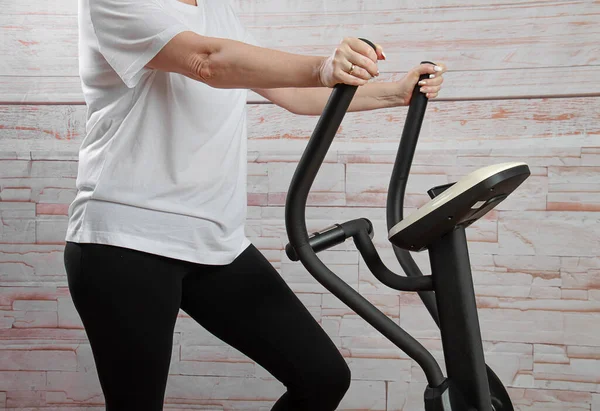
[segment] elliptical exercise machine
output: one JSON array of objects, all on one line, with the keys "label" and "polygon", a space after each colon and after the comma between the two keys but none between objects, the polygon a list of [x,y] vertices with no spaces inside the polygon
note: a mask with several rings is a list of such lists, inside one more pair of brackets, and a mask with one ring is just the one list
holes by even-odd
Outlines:
[{"label": "elliptical exercise machine", "polygon": [[[504,200],[531,174],[526,163],[505,163],[482,168],[454,183],[432,188],[427,192],[432,199],[405,219],[403,213],[405,189],[428,100],[416,87],[413,93],[390,182],[387,201],[387,226],[396,257],[407,276],[400,276],[389,270],[381,260],[372,241],[374,228],[368,219],[362,218],[335,225],[330,229],[309,235],[306,228],[305,211],[309,191],[358,87],[338,84],[334,89],[302,156],[291,182],[285,205],[286,230],[290,241],[285,251],[292,261],[300,261],[315,279],[419,364],[426,376],[428,384],[424,395],[425,411],[514,411],[511,400],[501,381],[485,363],[467,243],[465,229]],[[447,374],[446,378],[433,356],[421,344],[336,275],[318,258],[317,253],[342,243],[351,237],[374,277],[395,290],[417,292],[440,329]],[[432,275],[424,277],[409,252],[425,250],[429,251]],[[372,42],[362,39],[374,48]]]}]

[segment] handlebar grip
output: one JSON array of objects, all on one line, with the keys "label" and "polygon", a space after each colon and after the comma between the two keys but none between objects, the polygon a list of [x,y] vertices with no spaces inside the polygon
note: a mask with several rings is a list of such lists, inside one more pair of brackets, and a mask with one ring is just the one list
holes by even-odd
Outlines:
[{"label": "handlebar grip", "polygon": [[376,48],[375,44],[368,40],[363,38],[358,38],[369,45],[375,50],[376,50]]},{"label": "handlebar grip", "polygon": [[[372,239],[374,234],[373,225],[370,220],[363,218],[361,219],[353,220],[340,224],[335,224],[328,228],[324,229],[312,234],[308,239],[308,243],[315,253],[318,253],[343,243],[349,238],[354,236],[358,231],[365,230],[367,235]],[[290,243],[285,246],[285,251],[288,257],[292,261],[298,261],[299,257]]]},{"label": "handlebar grip", "polygon": [[[317,253],[345,242],[346,238],[345,232],[339,224],[335,224],[334,226],[313,234],[309,239],[309,244],[315,253]],[[285,250],[288,257],[291,261],[298,261],[299,259],[291,244],[286,244]]]},{"label": "handlebar grip", "polygon": [[[419,91],[420,87],[418,84],[414,88],[410,106],[413,106],[413,102],[416,107],[421,105],[423,101],[427,101],[428,100],[426,96],[422,93]],[[429,74],[422,74],[419,78],[419,82],[421,81],[429,78]],[[430,64],[435,65],[435,63],[428,61],[422,61],[421,64]],[[424,110],[426,108],[423,108],[423,112]]]}]

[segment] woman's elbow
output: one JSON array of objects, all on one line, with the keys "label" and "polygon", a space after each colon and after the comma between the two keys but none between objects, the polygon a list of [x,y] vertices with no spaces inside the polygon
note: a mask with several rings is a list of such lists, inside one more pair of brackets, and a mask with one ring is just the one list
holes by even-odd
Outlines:
[{"label": "woman's elbow", "polygon": [[212,86],[216,79],[217,75],[217,68],[213,58],[211,58],[211,54],[206,54],[192,53],[188,58],[188,63],[187,63],[189,74],[188,72],[189,77],[193,78],[206,84]]}]

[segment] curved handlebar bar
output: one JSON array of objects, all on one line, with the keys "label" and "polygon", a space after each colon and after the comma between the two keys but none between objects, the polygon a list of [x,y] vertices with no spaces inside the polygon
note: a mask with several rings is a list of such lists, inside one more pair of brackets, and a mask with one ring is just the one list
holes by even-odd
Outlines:
[{"label": "curved handlebar bar", "polygon": [[[305,218],[305,211],[308,194],[326,154],[356,92],[357,87],[338,83],[334,89],[302,156],[291,182],[285,205],[285,220],[287,233],[292,247],[304,266],[315,279],[373,326],[418,363],[424,371],[431,387],[436,387],[443,383],[444,377],[438,364],[431,354],[409,334],[369,302],[322,263],[310,245]],[[361,39],[374,48],[374,43]]]}]

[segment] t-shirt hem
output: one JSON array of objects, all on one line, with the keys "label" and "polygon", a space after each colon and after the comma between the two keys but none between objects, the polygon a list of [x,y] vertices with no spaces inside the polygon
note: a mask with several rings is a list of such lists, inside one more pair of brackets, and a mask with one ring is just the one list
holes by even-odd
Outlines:
[{"label": "t-shirt hem", "polygon": [[147,238],[121,233],[93,231],[68,230],[65,239],[67,242],[100,244],[121,247],[174,259],[184,261],[207,265],[227,265],[231,263],[252,244],[247,237],[244,237],[238,253],[212,251],[206,252],[179,247],[172,243],[165,243],[158,241],[151,240]]}]

